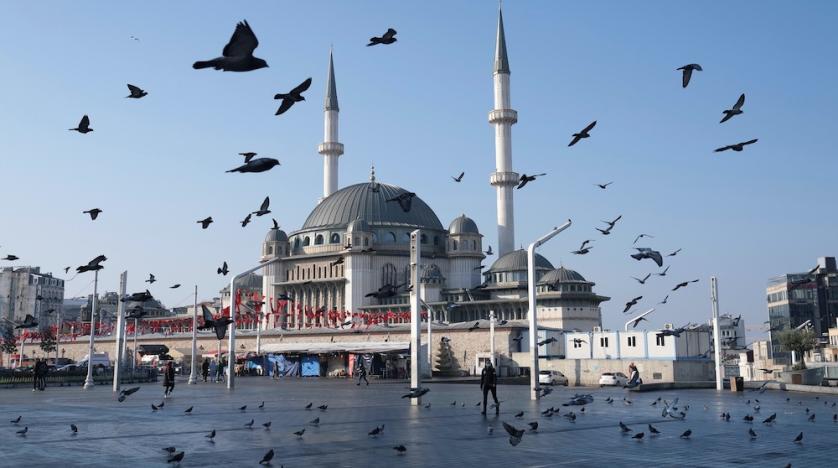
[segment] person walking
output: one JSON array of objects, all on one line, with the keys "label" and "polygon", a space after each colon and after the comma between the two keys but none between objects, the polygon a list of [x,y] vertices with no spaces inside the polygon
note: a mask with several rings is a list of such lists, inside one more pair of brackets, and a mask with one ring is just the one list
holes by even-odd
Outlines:
[{"label": "person walking", "polygon": [[483,395],[483,408],[481,414],[485,415],[486,413],[487,397],[489,392],[491,392],[496,408],[496,415],[499,414],[499,402],[496,395],[497,375],[491,361],[487,361],[486,365],[481,372],[481,379],[480,384]]},{"label": "person walking", "polygon": [[274,380],[278,380],[280,376],[280,370],[279,363],[278,361],[274,361],[273,368],[273,378]]},{"label": "person walking", "polygon": [[40,365],[40,359],[36,359],[33,365],[32,372],[33,383],[33,387],[32,391],[35,392],[39,387]]},{"label": "person walking", "polygon": [[164,398],[170,397],[172,393],[175,386],[175,372],[174,367],[171,361],[166,364],[164,371]]},{"label": "person walking", "polygon": [[367,387],[369,384],[369,382],[367,378],[367,372],[363,362],[364,361],[360,361],[359,364],[360,364],[358,368],[358,381],[356,385],[359,386],[361,385],[361,380],[365,380]]},{"label": "person walking", "polygon": [[40,359],[40,368],[38,374],[38,384],[39,390],[44,391],[46,387],[46,376],[48,371],[48,367],[46,359]]},{"label": "person walking", "polygon": [[207,382],[210,368],[209,359],[205,357],[202,363],[202,368],[201,368],[203,380],[205,383]]}]

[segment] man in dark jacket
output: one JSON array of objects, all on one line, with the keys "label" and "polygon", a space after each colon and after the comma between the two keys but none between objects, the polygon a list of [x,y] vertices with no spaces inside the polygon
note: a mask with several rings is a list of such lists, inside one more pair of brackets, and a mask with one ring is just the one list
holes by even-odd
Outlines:
[{"label": "man in dark jacket", "polygon": [[496,395],[497,375],[491,361],[487,361],[486,365],[481,372],[481,381],[480,383],[483,394],[483,409],[481,414],[485,415],[486,413],[487,397],[489,392],[491,392],[496,408],[496,414],[499,414],[499,402]]},{"label": "man in dark jacket", "polygon": [[210,366],[209,360],[206,357],[203,361],[202,366],[202,373],[203,381],[206,382],[208,378]]},{"label": "man in dark jacket", "polygon": [[166,365],[164,369],[164,398],[168,398],[172,394],[175,384],[175,373],[173,364],[170,360]]}]

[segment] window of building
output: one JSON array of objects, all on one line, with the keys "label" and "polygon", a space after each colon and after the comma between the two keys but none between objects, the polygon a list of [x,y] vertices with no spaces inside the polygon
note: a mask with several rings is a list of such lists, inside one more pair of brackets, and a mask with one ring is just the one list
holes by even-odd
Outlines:
[{"label": "window of building", "polygon": [[330,243],[336,244],[334,243],[340,243],[340,235],[337,233],[332,233],[330,237]]},{"label": "window of building", "polygon": [[433,241],[433,245],[438,247],[440,239],[439,236],[434,236]]},{"label": "window of building", "polygon": [[665,345],[665,336],[659,335],[657,335],[656,338],[656,345],[660,347],[666,346]]},{"label": "window of building", "polygon": [[310,238],[307,236],[306,236],[303,241],[303,246],[309,246],[310,244]]},{"label": "window of building", "polygon": [[627,345],[630,347],[636,347],[636,337],[634,336],[630,336],[628,337],[627,338]]},{"label": "window of building", "polygon": [[452,243],[453,249],[454,251],[458,250],[458,244],[457,240],[453,240]]},{"label": "window of building", "polygon": [[269,246],[266,249],[267,256],[268,255],[272,255],[273,253],[273,247]]},{"label": "window of building", "polygon": [[363,242],[363,246],[366,247],[368,247],[369,243],[369,238],[365,237]]},{"label": "window of building", "polygon": [[324,238],[322,234],[317,234],[315,238],[315,245],[322,245],[324,242]]},{"label": "window of building", "polygon": [[577,349],[582,347],[582,345],[581,341],[578,341],[574,340],[573,343],[573,348],[575,348]]},{"label": "window of building", "polygon": [[388,232],[387,240],[391,243],[396,243],[397,241],[397,237],[395,232]]},{"label": "window of building", "polygon": [[610,347],[609,346],[609,342],[608,337],[601,337],[600,340],[600,346],[604,348]]},{"label": "window of building", "polygon": [[421,234],[420,239],[421,244],[427,244],[427,237],[425,233]]}]

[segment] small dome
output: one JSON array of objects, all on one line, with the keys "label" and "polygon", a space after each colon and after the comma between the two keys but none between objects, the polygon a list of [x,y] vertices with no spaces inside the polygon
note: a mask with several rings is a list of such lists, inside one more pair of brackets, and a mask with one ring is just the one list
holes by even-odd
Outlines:
[{"label": "small dome", "polygon": [[463,234],[479,234],[478,228],[475,222],[470,218],[462,214],[462,215],[453,220],[449,226],[448,230],[450,235]]},{"label": "small dome", "polygon": [[[519,249],[508,253],[497,259],[492,265],[489,271],[492,272],[515,271],[527,271],[527,251],[523,249]],[[553,270],[554,266],[544,257],[536,252],[535,257],[536,269],[546,269]]]},{"label": "small dome", "polygon": [[366,220],[359,218],[348,223],[347,227],[347,231],[357,232],[355,231],[369,232],[370,228]]},{"label": "small dome", "polygon": [[539,284],[546,284],[569,283],[587,283],[586,279],[576,271],[560,267],[549,272],[543,275],[539,281]]},{"label": "small dome", "polygon": [[270,229],[266,235],[265,242],[288,242],[288,236],[283,230],[279,229]]}]

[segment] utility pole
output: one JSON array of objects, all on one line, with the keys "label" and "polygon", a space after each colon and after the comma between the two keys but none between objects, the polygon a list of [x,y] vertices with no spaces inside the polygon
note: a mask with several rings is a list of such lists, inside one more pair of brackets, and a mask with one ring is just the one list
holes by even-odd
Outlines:
[{"label": "utility pole", "polygon": [[191,385],[197,382],[196,368],[197,340],[197,294],[198,288],[195,284],[194,295],[193,315],[192,330],[191,349],[191,353],[190,376],[187,383]]},{"label": "utility pole", "polygon": [[[411,388],[415,389],[420,386],[420,348],[421,344],[420,325],[420,297],[421,287],[420,283],[421,267],[421,230],[417,229],[412,232],[410,238],[410,276],[412,288],[410,294],[410,300],[411,316],[410,329],[411,333],[410,338],[411,367],[410,371],[411,379]],[[421,398],[410,398],[411,406],[416,406],[421,405]]]},{"label": "utility pole", "polygon": [[94,387],[95,383],[93,377],[93,362],[95,334],[95,317],[97,305],[98,283],[98,269],[94,273],[94,289],[92,301],[90,321],[90,333],[88,351],[88,366],[86,379],[83,388],[87,390]]},{"label": "utility pole", "polygon": [[124,314],[125,304],[122,300],[126,294],[127,270],[120,275],[119,300],[117,304],[117,325],[115,345],[115,362],[113,380],[113,392],[120,391],[120,376],[124,366],[123,364],[125,333],[125,319]]},{"label": "utility pole", "polygon": [[717,278],[713,275],[710,279],[711,283],[711,294],[713,321],[714,353],[714,360],[716,379],[716,389],[720,391],[723,389],[723,369],[721,361],[721,348],[719,324],[718,293]]}]

